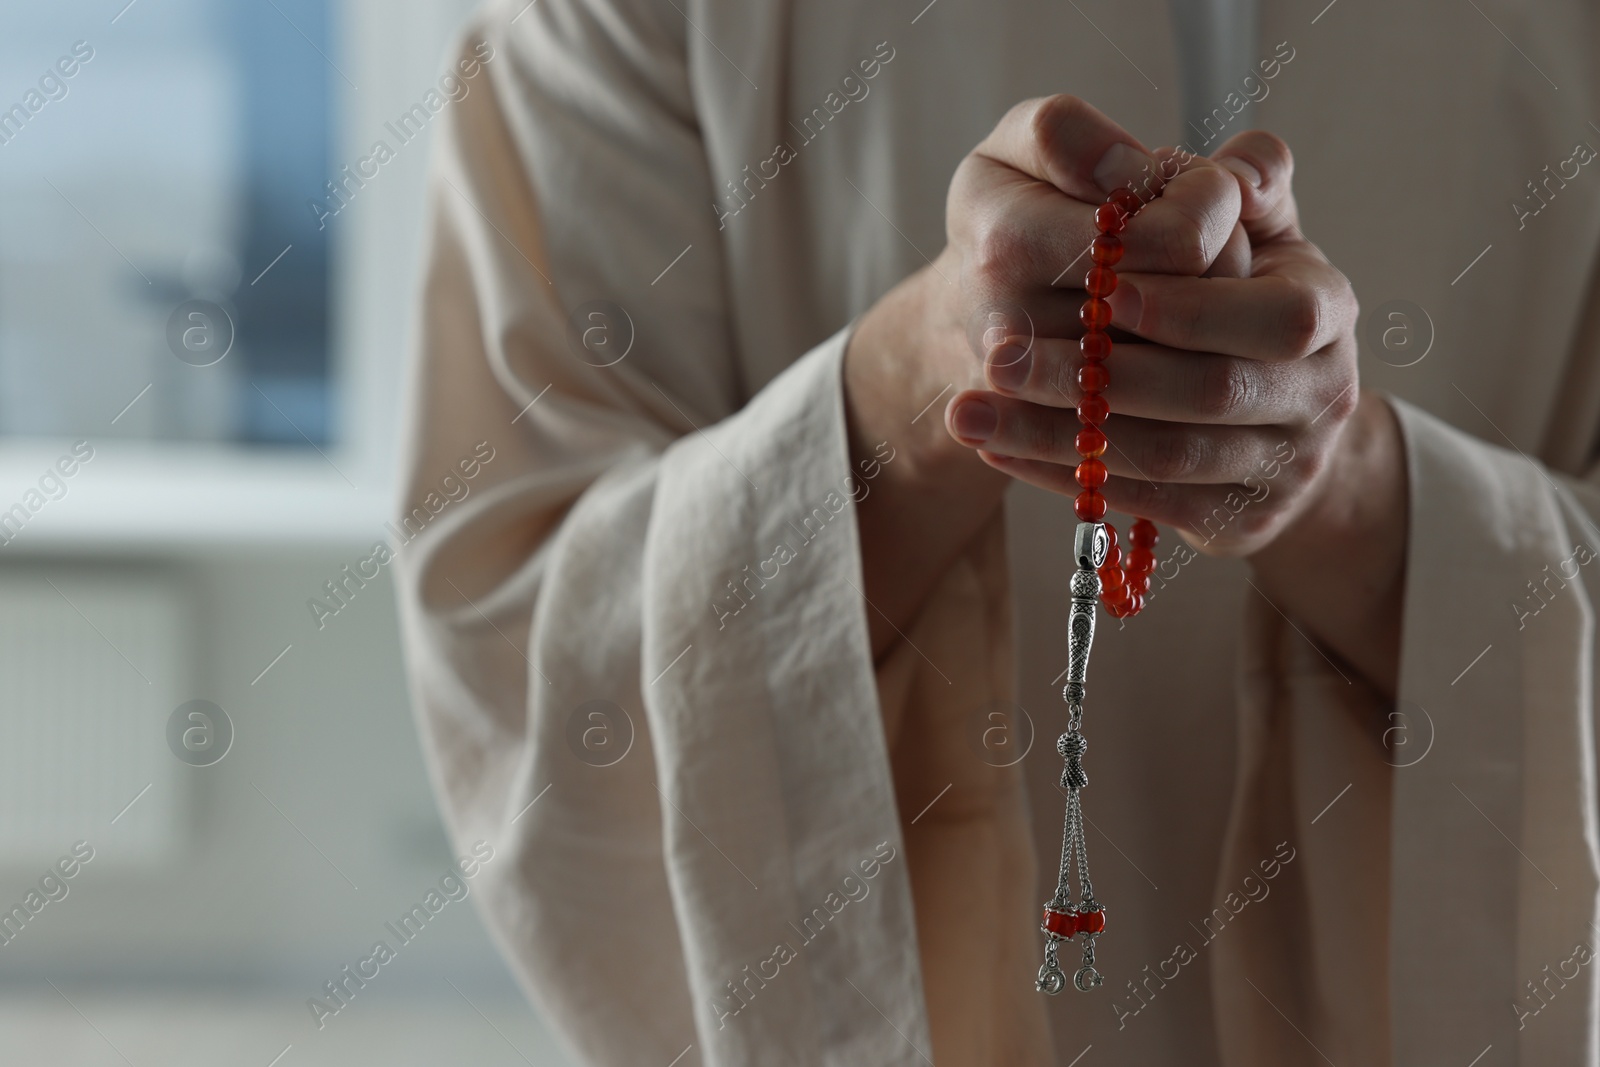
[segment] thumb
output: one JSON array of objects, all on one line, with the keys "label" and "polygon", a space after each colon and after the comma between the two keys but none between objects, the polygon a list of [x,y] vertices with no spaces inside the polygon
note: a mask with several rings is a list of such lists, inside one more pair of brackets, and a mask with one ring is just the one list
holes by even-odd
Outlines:
[{"label": "thumb", "polygon": [[1251,240],[1257,244],[1282,238],[1287,234],[1300,238],[1297,207],[1292,188],[1294,164],[1292,154],[1281,138],[1265,131],[1251,130],[1236,135],[1223,144],[1211,157],[1214,162],[1233,173],[1238,180],[1242,197],[1240,217]]}]

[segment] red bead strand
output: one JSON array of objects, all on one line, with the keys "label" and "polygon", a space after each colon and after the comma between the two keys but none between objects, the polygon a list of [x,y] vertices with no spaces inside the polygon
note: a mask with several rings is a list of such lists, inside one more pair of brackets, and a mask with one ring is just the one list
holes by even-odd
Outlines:
[{"label": "red bead strand", "polygon": [[[1109,478],[1102,456],[1109,444],[1102,428],[1110,409],[1102,395],[1111,382],[1105,362],[1113,349],[1108,331],[1112,311],[1105,299],[1115,291],[1118,281],[1114,268],[1125,254],[1120,235],[1144,203],[1130,189],[1118,188],[1095,211],[1096,234],[1090,249],[1092,264],[1083,282],[1087,295],[1079,315],[1085,331],[1079,346],[1085,361],[1076,376],[1083,395],[1077,410],[1084,427],[1074,441],[1083,460],[1076,468],[1075,477],[1082,490],[1075,499],[1075,512],[1081,521],[1102,522],[1108,508],[1100,490]],[[1130,617],[1142,610],[1155,564],[1154,549],[1159,538],[1155,525],[1146,518],[1137,518],[1130,531],[1127,553],[1118,545],[1115,528],[1106,523],[1111,548],[1098,572],[1102,584],[1101,599],[1108,612],[1116,618]]]}]

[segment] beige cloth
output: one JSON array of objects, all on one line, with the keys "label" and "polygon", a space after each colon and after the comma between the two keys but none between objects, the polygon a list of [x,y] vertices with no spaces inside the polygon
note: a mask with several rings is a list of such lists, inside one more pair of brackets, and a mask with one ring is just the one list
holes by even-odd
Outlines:
[{"label": "beige cloth", "polygon": [[[1243,564],[1178,557],[1169,533],[1149,610],[1125,627],[1103,625],[1090,671],[1088,837],[1109,928],[1099,944],[1106,988],[1047,1000],[1031,990],[1061,830],[1058,758],[1069,502],[1019,487],[877,670],[869,655],[850,492],[871,491],[870,472],[850,469],[838,366],[850,320],[941,247],[943,192],[955,164],[1017,99],[1058,91],[1086,96],[1151,145],[1178,137],[1174,46],[1163,0],[1055,4],[509,0],[491,5],[467,34],[493,43],[488,87],[446,110],[435,167],[405,508],[485,439],[497,450],[469,497],[442,510],[402,555],[404,634],[425,745],[452,833],[505,849],[482,896],[485,916],[528,990],[584,1062],[600,1064],[1533,1064],[1596,1063],[1597,987],[1586,953],[1597,935],[1591,573],[1573,550],[1600,551],[1599,496],[1582,485],[1600,425],[1600,323],[1594,271],[1600,240],[1600,168],[1585,164],[1521,220],[1508,203],[1598,133],[1594,9],[1571,2],[1515,10],[1503,4],[1263,4],[1260,57],[1287,54],[1254,118],[1292,143],[1305,229],[1352,279],[1369,318],[1394,298],[1421,305],[1433,346],[1418,364],[1392,368],[1364,332],[1363,379],[1401,399],[1412,496],[1400,706],[1391,710],[1250,588]],[[994,767],[1026,731],[985,735],[1009,706],[1025,709],[1036,741],[1015,767]],[[597,757],[629,730],[623,758]]]}]

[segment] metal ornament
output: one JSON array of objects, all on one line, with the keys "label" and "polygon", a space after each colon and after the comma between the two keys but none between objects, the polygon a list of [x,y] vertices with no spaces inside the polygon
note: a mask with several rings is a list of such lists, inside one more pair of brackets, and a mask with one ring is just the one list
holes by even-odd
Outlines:
[{"label": "metal ornament", "polygon": [[[1070,581],[1071,602],[1068,624],[1068,664],[1063,694],[1069,710],[1069,729],[1058,738],[1056,749],[1066,763],[1060,782],[1067,791],[1062,850],[1056,890],[1046,906],[1042,931],[1046,934],[1045,959],[1036,983],[1037,990],[1054,996],[1064,990],[1067,980],[1058,958],[1060,942],[1082,937],[1082,962],[1071,982],[1080,992],[1100,987],[1104,977],[1095,969],[1095,941],[1104,927],[1104,908],[1095,898],[1089,871],[1080,793],[1088,781],[1081,762],[1087,747],[1081,728],[1087,667],[1095,629],[1096,611],[1101,585],[1097,571],[1106,560],[1110,539],[1102,522],[1081,522],[1076,529],[1074,551],[1077,567]],[[1071,883],[1075,866],[1078,885],[1076,904]]]}]

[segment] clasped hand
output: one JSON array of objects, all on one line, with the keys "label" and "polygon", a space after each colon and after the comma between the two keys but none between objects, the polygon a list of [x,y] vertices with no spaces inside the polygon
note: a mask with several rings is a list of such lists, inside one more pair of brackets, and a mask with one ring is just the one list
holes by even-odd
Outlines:
[{"label": "clasped hand", "polygon": [[1132,188],[1146,203],[1121,234],[1125,249],[1111,303],[1114,343],[1109,369],[1105,498],[1112,510],[1146,516],[1173,527],[1200,550],[1221,555],[1249,555],[1272,541],[1313,499],[1358,399],[1355,297],[1347,280],[1300,231],[1292,188],[1293,158],[1281,139],[1258,130],[1239,134],[1206,160],[1178,150],[1150,151],[1096,109],[1072,96],[1028,101],[1015,107],[958,168],[947,201],[948,244],[934,268],[960,292],[943,306],[945,337],[964,336],[967,377],[987,387],[960,390],[945,410],[948,433],[998,471],[1048,490],[1074,496],[1081,327],[1078,322],[1096,208],[1115,187]]}]

